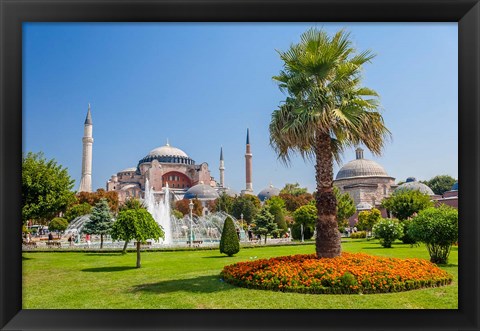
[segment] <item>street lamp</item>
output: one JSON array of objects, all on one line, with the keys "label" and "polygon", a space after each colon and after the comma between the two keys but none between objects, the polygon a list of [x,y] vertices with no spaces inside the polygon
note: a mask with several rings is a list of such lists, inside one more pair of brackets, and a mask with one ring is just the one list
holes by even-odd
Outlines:
[{"label": "street lamp", "polygon": [[193,226],[193,219],[192,214],[194,205],[192,201],[192,199],[190,199],[189,207],[190,211],[190,243],[189,241],[190,247],[192,247],[193,235],[192,236]]},{"label": "street lamp", "polygon": [[243,216],[244,216],[242,212],[240,216],[241,216],[241,226],[242,232],[246,233],[245,232],[245,231],[243,227]]},{"label": "street lamp", "polygon": [[304,240],[304,235],[303,224],[301,224],[301,241],[303,244]]}]

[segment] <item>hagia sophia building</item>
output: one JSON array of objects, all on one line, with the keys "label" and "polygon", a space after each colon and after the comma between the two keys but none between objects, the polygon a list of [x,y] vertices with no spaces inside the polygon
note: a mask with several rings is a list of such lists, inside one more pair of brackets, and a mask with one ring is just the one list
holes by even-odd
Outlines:
[{"label": "hagia sophia building", "polygon": [[[211,176],[209,165],[205,162],[197,163],[182,150],[172,146],[167,141],[166,145],[155,148],[137,162],[136,167],[127,168],[111,176],[106,183],[106,191],[117,191],[121,203],[131,197],[144,198],[146,181],[159,198],[163,195],[163,188],[168,186],[174,200],[197,198],[203,202],[216,199],[224,192],[232,197],[239,194],[225,186],[224,176],[225,168],[222,148],[220,149],[219,168],[219,182]],[[458,181],[450,190],[442,195],[437,195],[426,185],[417,181],[412,177],[407,178],[406,182],[401,185],[396,185],[394,177],[390,176],[382,166],[373,160],[365,159],[361,148],[356,148],[356,159],[344,164],[337,173],[333,184],[343,193],[348,193],[354,201],[357,211],[350,219],[351,225],[357,216],[358,212],[375,208],[381,209],[381,201],[395,192],[406,190],[417,190],[429,195],[437,205],[442,203],[458,208]],[[82,164],[82,174],[79,191],[91,192],[92,157],[93,137],[92,133],[93,125],[90,104],[84,125]],[[252,175],[252,155],[248,129],[247,128],[245,158],[245,188],[240,194],[254,194]],[[273,196],[279,195],[280,189],[270,186],[260,191],[257,195],[262,202]],[[382,209],[382,215],[386,217],[386,211]]]}]

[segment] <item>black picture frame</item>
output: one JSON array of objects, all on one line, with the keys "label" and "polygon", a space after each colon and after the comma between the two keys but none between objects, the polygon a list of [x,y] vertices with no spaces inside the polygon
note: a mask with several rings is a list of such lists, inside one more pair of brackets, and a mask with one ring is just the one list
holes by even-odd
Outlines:
[{"label": "black picture frame", "polygon": [[[253,329],[266,330],[305,329],[372,330],[417,329],[454,330],[479,330],[480,295],[479,212],[480,98],[480,5],[478,0],[420,0],[416,1],[398,0],[302,0],[298,1],[272,0],[253,1],[249,0],[224,1],[220,0],[143,0],[139,1],[103,0],[99,1],[79,0],[0,0],[1,52],[0,171],[0,327],[4,330],[110,330],[127,329],[157,330],[166,329],[178,330]],[[240,22],[333,22],[458,22],[459,32],[459,169],[460,190],[459,305],[459,310],[217,310],[22,310],[21,301],[22,296],[20,214],[21,192],[22,106],[22,22],[96,22],[115,21],[149,22],[153,21],[182,22],[186,21],[207,22],[235,21]]]}]

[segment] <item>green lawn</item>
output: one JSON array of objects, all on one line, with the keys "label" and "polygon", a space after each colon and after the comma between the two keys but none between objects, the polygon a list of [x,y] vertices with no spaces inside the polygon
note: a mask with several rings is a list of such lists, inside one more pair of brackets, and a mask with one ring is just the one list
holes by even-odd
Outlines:
[{"label": "green lawn", "polygon": [[[72,309],[139,308],[143,309],[180,308],[194,309],[199,308],[232,308],[236,309],[265,308],[368,309],[372,308],[393,309],[437,309],[458,309],[458,254],[457,247],[453,247],[448,264],[440,267],[455,276],[452,285],[443,287],[388,294],[360,295],[320,295],[287,293],[239,288],[226,284],[220,279],[219,274],[224,265],[256,258],[267,258],[275,256],[314,253],[314,244],[298,246],[266,247],[243,249],[234,257],[224,257],[215,250],[164,252],[142,252],[142,268],[134,269],[136,256],[134,252],[123,255],[115,252],[95,253],[78,252],[58,253],[23,253],[23,309]],[[343,250],[351,252],[363,252],[380,256],[429,258],[425,247],[412,247],[400,243],[389,249],[382,248],[377,241],[355,240],[347,240],[343,245]]]}]

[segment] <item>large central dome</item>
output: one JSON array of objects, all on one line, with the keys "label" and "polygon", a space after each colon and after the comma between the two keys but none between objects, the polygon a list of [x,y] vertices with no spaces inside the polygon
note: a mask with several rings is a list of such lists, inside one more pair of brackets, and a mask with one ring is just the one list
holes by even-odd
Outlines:
[{"label": "large central dome", "polygon": [[185,152],[178,148],[171,146],[167,143],[166,145],[159,147],[156,148],[152,150],[148,153],[148,156],[173,156],[184,157],[188,158],[188,156]]},{"label": "large central dome", "polygon": [[363,158],[363,150],[359,148],[356,151],[356,159],[349,162],[342,167],[337,174],[336,180],[347,178],[358,177],[375,176],[388,177],[387,173],[383,167],[375,161],[369,160]]},{"label": "large central dome", "polygon": [[167,143],[165,146],[158,147],[152,150],[143,158],[139,161],[139,165],[143,163],[150,162],[156,160],[161,163],[175,163],[191,165],[195,163],[185,152],[178,148],[171,146]]}]

